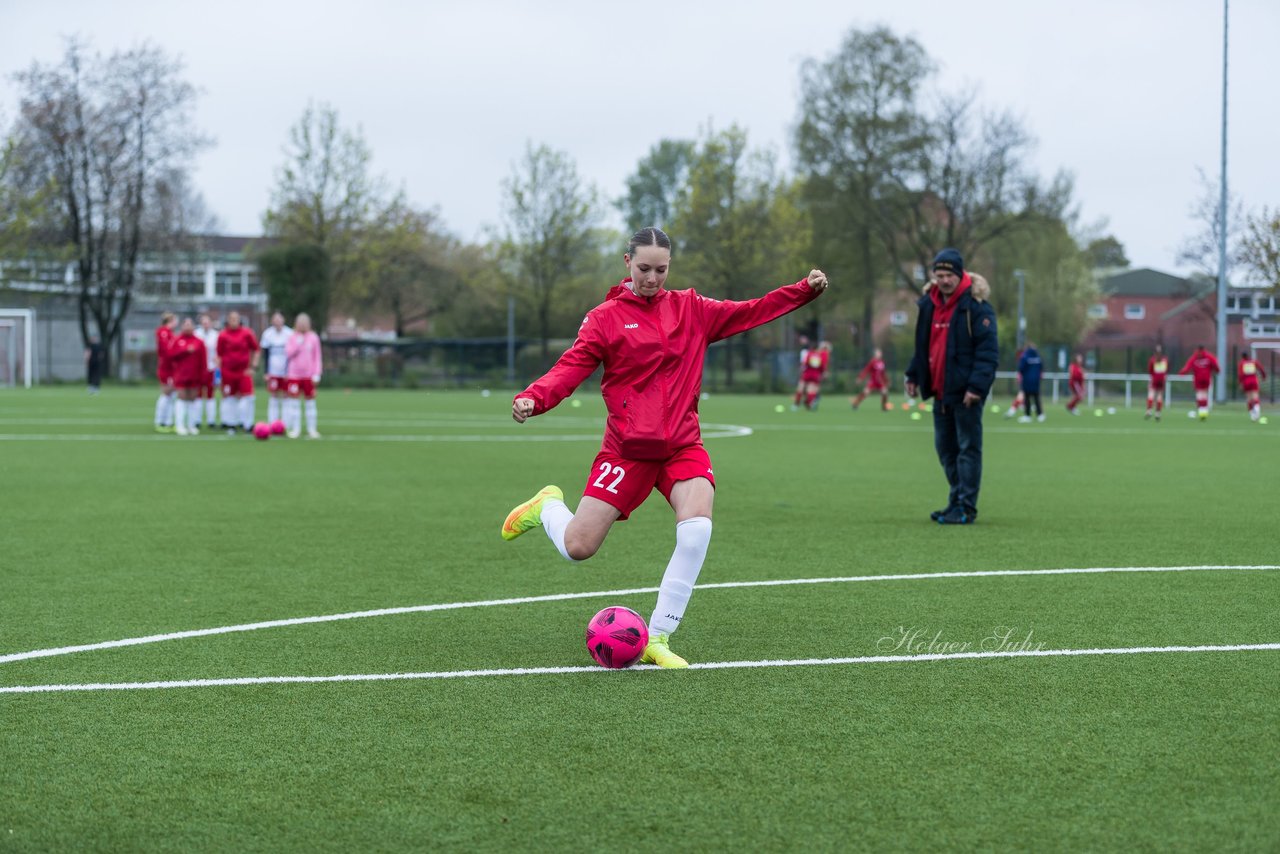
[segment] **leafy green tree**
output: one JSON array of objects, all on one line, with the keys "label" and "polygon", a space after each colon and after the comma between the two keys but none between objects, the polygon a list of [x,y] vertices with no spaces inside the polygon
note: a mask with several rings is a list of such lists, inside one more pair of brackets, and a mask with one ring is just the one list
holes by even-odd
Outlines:
[{"label": "leafy green tree", "polygon": [[332,269],[327,251],[319,245],[294,243],[280,245],[260,252],[256,258],[271,307],[290,318],[303,311],[310,315],[314,329],[321,330],[327,328],[332,289]]},{"label": "leafy green tree", "polygon": [[[688,189],[679,196],[673,229],[680,278],[697,286],[704,294],[720,299],[741,300],[759,296],[761,289],[778,283],[771,278],[782,265],[783,256],[795,246],[779,234],[779,225],[801,222],[798,213],[781,211],[779,199],[786,187],[778,177],[772,152],[749,149],[747,132],[734,125],[725,131],[708,133],[698,145],[689,168]],[[729,357],[724,360],[726,386],[732,386],[735,361],[749,367],[751,360],[751,338],[748,333],[728,340]],[[794,206],[793,196],[786,201]]]},{"label": "leafy green tree", "polygon": [[632,234],[647,226],[656,226],[665,229],[671,225],[680,196],[685,188],[691,163],[695,157],[696,145],[693,141],[664,139],[655,145],[638,165],[635,173],[627,179],[627,194],[616,203]]},{"label": "leafy green tree", "polygon": [[[927,123],[917,101],[934,67],[923,47],[913,39],[899,37],[887,28],[879,27],[866,31],[851,29],[831,59],[806,62],[802,69],[800,109],[794,140],[796,158],[812,217],[814,251],[826,267],[825,272],[841,284],[841,296],[861,304],[861,329],[871,330],[877,291],[892,283],[897,273],[891,253],[892,239],[908,220],[912,198],[905,185],[924,157],[929,140]],[[875,344],[864,334],[861,348],[868,353]]]},{"label": "leafy green tree", "polygon": [[372,152],[360,131],[342,127],[336,109],[324,103],[308,105],[297,123],[290,130],[285,152],[286,160],[278,171],[269,209],[264,216],[264,233],[285,243],[322,247],[330,260],[334,302],[345,307],[361,304],[367,297],[371,282],[364,240],[393,207],[404,202],[391,192],[385,180],[371,173]]},{"label": "leafy green tree", "polygon": [[522,161],[502,184],[505,199],[500,246],[500,264],[517,299],[532,309],[541,346],[541,360],[544,366],[550,363],[549,340],[552,334],[557,297],[578,280],[597,249],[597,224],[600,219],[598,193],[581,179],[574,163],[568,155],[545,146],[529,143]]},{"label": "leafy green tree", "polygon": [[370,286],[370,296],[375,306],[393,314],[396,337],[405,337],[407,325],[435,317],[451,306],[458,292],[459,273],[457,267],[458,241],[442,229],[438,215],[433,212],[416,210],[399,202],[391,208],[381,222],[365,235],[365,260]]},{"label": "leafy green tree", "polygon": [[1085,249],[1085,253],[1088,263],[1095,269],[1104,269],[1125,268],[1129,267],[1130,263],[1122,243],[1115,236],[1107,235],[1090,240]]}]

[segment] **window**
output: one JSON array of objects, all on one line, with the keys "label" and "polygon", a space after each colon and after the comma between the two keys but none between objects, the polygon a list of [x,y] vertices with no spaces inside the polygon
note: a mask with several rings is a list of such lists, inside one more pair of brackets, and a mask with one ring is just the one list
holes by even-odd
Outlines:
[{"label": "window", "polygon": [[905,311],[894,311],[890,313],[890,322],[892,327],[903,327],[907,325],[908,321],[908,313]]},{"label": "window", "polygon": [[1095,303],[1090,306],[1087,313],[1089,318],[1096,319],[1105,319],[1109,316],[1107,306],[1102,303]]},{"label": "window", "polygon": [[1124,317],[1128,320],[1141,320],[1145,318],[1145,305],[1141,304],[1126,304],[1124,310]]}]

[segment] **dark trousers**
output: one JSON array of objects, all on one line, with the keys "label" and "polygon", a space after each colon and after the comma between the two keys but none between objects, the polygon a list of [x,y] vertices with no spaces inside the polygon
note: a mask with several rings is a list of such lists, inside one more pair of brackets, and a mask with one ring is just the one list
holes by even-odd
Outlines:
[{"label": "dark trousers", "polygon": [[980,402],[968,407],[961,405],[944,405],[936,402],[933,409],[935,436],[935,447],[950,488],[949,505],[976,514],[982,467],[982,417],[984,406]]},{"label": "dark trousers", "polygon": [[1037,416],[1043,414],[1043,410],[1041,400],[1040,392],[1038,389],[1034,392],[1024,390],[1024,398],[1025,416],[1031,417],[1032,400],[1034,399],[1036,412]]}]

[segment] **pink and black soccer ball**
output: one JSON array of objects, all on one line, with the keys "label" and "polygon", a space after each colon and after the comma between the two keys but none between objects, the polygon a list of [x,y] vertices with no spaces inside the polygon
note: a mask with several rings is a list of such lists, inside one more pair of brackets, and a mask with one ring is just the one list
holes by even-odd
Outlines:
[{"label": "pink and black soccer ball", "polygon": [[649,638],[648,628],[644,620],[636,611],[620,606],[611,606],[600,611],[589,621],[585,634],[587,649],[593,659],[601,666],[613,669],[626,668],[636,663],[642,657]]},{"label": "pink and black soccer ball", "polygon": [[278,419],[269,423],[269,430],[272,435],[283,435],[286,431],[285,423],[281,420]]},{"label": "pink and black soccer ball", "polygon": [[271,435],[271,430],[268,424],[261,422],[255,424],[252,431],[255,438],[264,441],[268,439]]}]

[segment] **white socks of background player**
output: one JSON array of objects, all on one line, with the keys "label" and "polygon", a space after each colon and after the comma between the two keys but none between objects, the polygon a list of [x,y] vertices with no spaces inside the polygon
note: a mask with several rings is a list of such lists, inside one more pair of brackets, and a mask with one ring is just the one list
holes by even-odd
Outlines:
[{"label": "white socks of background player", "polygon": [[236,396],[226,396],[222,398],[221,407],[221,424],[229,428],[237,426],[239,422],[239,398]]},{"label": "white socks of background player", "polygon": [[210,429],[218,427],[218,415],[217,400],[211,397],[204,401],[205,415],[205,423]]},{"label": "white socks of background player", "polygon": [[157,400],[155,410],[155,426],[173,426],[174,407],[176,394],[171,393],[162,393]]},{"label": "white socks of background player", "polygon": [[707,553],[712,531],[712,520],[706,517],[694,517],[678,523],[676,527],[676,545],[660,585],[656,604],[649,622],[650,635],[671,635],[679,626]]},{"label": "white socks of background player", "polygon": [[281,418],[280,409],[280,399],[274,395],[269,397],[267,411],[267,422],[271,423]]},{"label": "white socks of background player", "polygon": [[247,431],[252,430],[254,426],[255,402],[255,395],[247,395],[239,398],[239,424]]},{"label": "white socks of background player", "polygon": [[563,557],[568,560],[575,560],[568,554],[565,544],[565,532],[574,515],[563,501],[549,497],[544,503],[541,512],[541,519],[544,531]]},{"label": "white socks of background player", "polygon": [[286,430],[290,435],[296,436],[301,431],[301,400],[294,398],[289,398],[284,400],[281,407],[282,411],[282,418],[285,424]]}]

